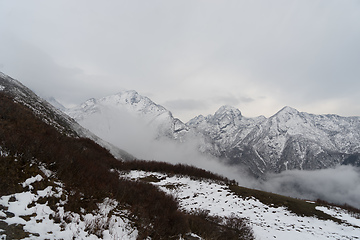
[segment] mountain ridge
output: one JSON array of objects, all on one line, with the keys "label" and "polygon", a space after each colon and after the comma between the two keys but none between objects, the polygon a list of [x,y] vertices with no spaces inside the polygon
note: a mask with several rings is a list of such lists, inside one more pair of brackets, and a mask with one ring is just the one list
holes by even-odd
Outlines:
[{"label": "mountain ridge", "polygon": [[64,133],[69,136],[76,137],[82,137],[89,138],[93,140],[110,151],[116,158],[121,159],[133,159],[134,157],[130,154],[119,148],[110,143],[103,140],[88,130],[79,125],[76,121],[69,117],[60,109],[58,109],[45,100],[39,97],[28,88],[20,82],[1,72],[0,73],[0,81],[1,91],[7,93],[14,97],[15,101],[25,105],[34,111],[43,121],[52,125],[60,131]]},{"label": "mountain ridge", "polygon": [[[323,168],[332,167],[336,164],[340,164],[347,158],[340,155],[359,154],[360,138],[360,117],[343,117],[335,115],[317,115],[300,112],[293,108],[289,107],[285,107],[269,118],[262,118],[257,124],[247,127],[250,131],[243,135],[237,134],[238,138],[231,139],[229,144],[224,144],[220,138],[217,143],[225,150],[223,154],[234,164],[245,154],[254,161],[257,162],[258,169],[252,168],[255,175],[260,175],[270,170],[270,172],[278,172],[289,169],[306,169],[311,170]],[[235,130],[230,130],[239,133],[244,130],[244,125],[238,125]],[[291,166],[284,164],[290,159],[294,159]],[[200,131],[204,132],[204,127],[200,127]],[[199,128],[199,124],[192,127]],[[326,162],[327,158],[333,159]],[[210,127],[212,123],[208,121]],[[220,132],[215,130],[215,134]]]},{"label": "mountain ridge", "polygon": [[[360,151],[360,117],[343,117],[335,114],[317,115],[299,111],[287,105],[268,118],[262,116],[251,118],[244,117],[239,109],[228,105],[221,106],[215,113],[205,116],[201,115],[197,116],[185,123],[174,117],[170,111],[132,90],[123,92],[96,100],[107,106],[112,105],[114,96],[120,96],[122,108],[137,119],[142,119],[144,126],[153,128],[154,139],[166,138],[181,142],[185,142],[195,138],[198,143],[198,148],[201,153],[224,159],[228,164],[241,167],[246,166],[254,176],[261,177],[268,173],[279,172],[294,169],[305,169],[310,170],[333,167],[337,164],[342,164],[348,157],[357,158]],[[86,113],[79,107],[68,110],[67,113],[81,123]],[[101,130],[96,131],[91,122],[86,127],[101,135]],[[101,121],[101,113],[96,121]],[[120,110],[113,108],[113,112]],[[107,136],[101,136],[107,140]],[[108,119],[112,117],[103,117]]]}]

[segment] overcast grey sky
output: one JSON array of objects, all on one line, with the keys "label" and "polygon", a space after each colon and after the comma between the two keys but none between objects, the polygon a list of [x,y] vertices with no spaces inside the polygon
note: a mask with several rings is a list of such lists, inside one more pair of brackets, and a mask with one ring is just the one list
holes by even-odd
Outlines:
[{"label": "overcast grey sky", "polygon": [[54,97],[64,104],[78,104],[92,97],[96,98],[114,94],[122,89],[133,89],[166,107],[177,117],[185,121],[196,115],[213,113],[222,105],[227,104],[239,108],[246,117],[262,115],[270,116],[286,105],[311,113],[333,113],[346,116],[360,114],[359,94],[360,84],[360,0],[309,0],[207,1],[184,0],[174,1],[68,0],[22,0],[0,0],[0,71],[16,78],[39,94]]}]

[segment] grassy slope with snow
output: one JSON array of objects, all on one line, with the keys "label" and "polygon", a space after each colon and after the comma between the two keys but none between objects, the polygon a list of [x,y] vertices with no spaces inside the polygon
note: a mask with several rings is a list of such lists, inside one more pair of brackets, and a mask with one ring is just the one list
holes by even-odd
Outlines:
[{"label": "grassy slope with snow", "polygon": [[243,218],[248,218],[257,239],[297,239],[301,240],[306,239],[359,239],[360,233],[360,220],[340,208],[333,208],[322,206],[316,206],[316,208],[334,217],[336,220],[331,220],[330,216],[328,220],[320,219],[318,217],[300,216],[290,211],[284,207],[276,207],[271,205],[264,204],[254,197],[249,197],[243,198],[230,189],[229,186],[218,181],[207,180],[201,181],[182,176],[169,176],[168,174],[142,171],[133,171],[126,173],[122,173],[121,177],[129,178],[135,180],[147,180],[160,187],[163,191],[176,197],[180,204],[181,209],[188,212],[194,211],[200,209],[208,211],[209,215],[226,216],[234,215]]},{"label": "grassy slope with snow", "polygon": [[64,206],[68,200],[69,193],[64,190],[63,185],[56,177],[54,173],[42,167],[40,173],[27,179],[21,184],[23,191],[0,197],[0,239],[10,238],[23,239],[123,239],[136,239],[137,235],[137,231],[128,218],[128,212],[120,209],[118,202],[112,199],[106,198],[103,202],[98,204],[96,209],[90,212],[83,211],[79,213],[64,210]]},{"label": "grassy slope with snow", "polygon": [[[181,210],[188,212],[193,212],[197,210],[205,210],[209,216],[218,216],[222,217],[233,216],[248,219],[257,239],[359,239],[360,233],[360,220],[340,208],[321,206],[316,206],[317,209],[339,220],[339,222],[312,217],[296,215],[284,207],[277,207],[265,204],[254,197],[241,197],[220,181],[208,180],[195,180],[189,177],[142,171],[131,171],[129,172],[121,172],[120,176],[127,179],[148,181],[157,186],[165,192],[173,196],[179,201]],[[40,173],[28,178],[22,183],[23,191],[13,194],[0,197],[0,217],[2,224],[6,223],[7,227],[20,228],[16,231],[12,231],[25,239],[57,239],[61,238],[94,239],[137,239],[137,230],[128,219],[127,212],[118,208],[119,202],[108,198],[98,205],[97,209],[90,212],[79,213],[64,211],[63,205],[66,201],[68,194],[63,188],[61,183],[52,172],[42,167]],[[5,237],[3,229],[0,237]],[[40,186],[46,186],[43,190]]]}]

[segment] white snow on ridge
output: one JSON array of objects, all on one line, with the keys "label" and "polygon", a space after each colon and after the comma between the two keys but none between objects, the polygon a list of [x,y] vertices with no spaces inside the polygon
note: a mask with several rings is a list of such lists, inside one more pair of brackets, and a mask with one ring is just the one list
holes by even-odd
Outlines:
[{"label": "white snow on ridge", "polygon": [[[113,239],[126,239],[133,240],[137,239],[138,232],[127,218],[128,214],[126,211],[115,209],[119,203],[112,199],[105,199],[102,203],[98,204],[98,210],[91,213],[81,215],[73,212],[65,212],[63,205],[66,201],[60,200],[63,193],[62,183],[54,181],[59,187],[48,186],[47,188],[35,192],[27,191],[0,197],[0,216],[1,220],[9,225],[14,224],[16,225],[21,224],[23,228],[30,235],[22,239],[89,239],[91,240],[104,239],[108,240]],[[43,197],[54,197],[59,198],[59,202],[56,206],[56,212],[47,203],[43,203],[36,202]],[[34,188],[30,185],[35,182],[44,180],[41,174],[27,179],[23,184],[23,187],[29,186],[29,190]],[[101,237],[88,232],[91,228],[98,229],[106,229],[101,231]],[[0,228],[0,239],[8,239],[4,231]]]},{"label": "white snow on ridge", "polygon": [[295,215],[284,208],[277,208],[266,205],[253,198],[244,200],[233,193],[226,185],[212,181],[202,181],[192,180],[188,177],[169,177],[165,174],[140,171],[132,171],[121,176],[135,180],[144,177],[151,175],[155,176],[161,181],[152,184],[159,186],[163,191],[176,197],[182,210],[189,212],[198,209],[208,210],[210,215],[227,216],[233,215],[237,217],[249,219],[251,226],[255,232],[256,239],[263,240],[267,239],[300,240],[307,239],[311,240],[326,239],[360,239],[360,220],[356,219],[343,211],[341,215],[329,214],[345,221],[350,224],[339,224],[332,221],[326,221],[311,217],[303,217]]}]

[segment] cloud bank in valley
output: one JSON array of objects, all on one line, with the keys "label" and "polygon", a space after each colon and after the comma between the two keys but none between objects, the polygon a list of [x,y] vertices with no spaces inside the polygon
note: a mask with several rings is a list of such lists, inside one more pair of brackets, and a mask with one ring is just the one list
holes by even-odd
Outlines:
[{"label": "cloud bank in valley", "polygon": [[257,188],[272,192],[299,198],[312,200],[321,199],[330,202],[340,204],[347,204],[360,209],[360,169],[352,166],[340,166],[340,165],[333,168],[319,170],[307,171],[294,170],[281,172],[282,173],[269,175],[267,180],[261,183]]},{"label": "cloud bank in valley", "polygon": [[98,136],[133,155],[135,157],[139,159],[151,160],[168,162],[174,164],[181,163],[191,165],[222,175],[234,180],[245,182],[244,173],[240,168],[233,168],[222,163],[221,160],[208,155],[201,154],[198,149],[199,143],[197,138],[187,138],[185,142],[180,142],[164,137],[159,138],[157,125],[152,125],[150,120],[139,116],[119,107],[117,108],[109,107],[101,107],[100,111],[78,120],[81,125],[89,129]]},{"label": "cloud bank in valley", "polygon": [[[191,165],[208,170],[238,181],[240,185],[304,199],[320,199],[335,203],[345,204],[346,203],[355,207],[360,208],[360,172],[357,168],[349,166],[338,166],[335,168],[310,171],[303,171],[297,170],[287,171],[277,174],[268,175],[266,181],[258,180],[254,179],[247,175],[245,170],[239,167],[231,166],[226,165],[221,159],[202,154],[198,150],[198,139],[194,138],[190,138],[186,141],[181,143],[177,141],[166,138],[158,138],[158,130],[145,119],[135,115],[131,114],[125,109],[118,108],[115,110],[111,108],[102,108],[100,114],[92,114],[91,118],[86,118],[81,121],[82,125],[92,130],[95,134],[132,154],[136,157],[140,159],[162,161],[175,164],[179,163]],[[108,116],[105,120],[103,116]]]}]

